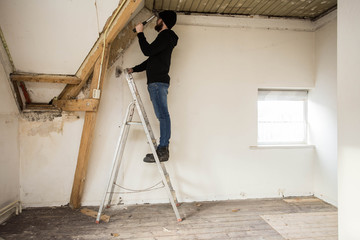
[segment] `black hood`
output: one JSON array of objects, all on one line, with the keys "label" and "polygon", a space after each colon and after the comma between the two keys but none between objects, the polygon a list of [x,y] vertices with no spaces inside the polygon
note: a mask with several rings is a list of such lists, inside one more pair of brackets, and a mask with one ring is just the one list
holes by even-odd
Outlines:
[{"label": "black hood", "polygon": [[162,33],[166,34],[169,40],[172,47],[175,47],[177,44],[179,38],[174,31],[173,31],[169,29],[166,29],[161,32]]}]

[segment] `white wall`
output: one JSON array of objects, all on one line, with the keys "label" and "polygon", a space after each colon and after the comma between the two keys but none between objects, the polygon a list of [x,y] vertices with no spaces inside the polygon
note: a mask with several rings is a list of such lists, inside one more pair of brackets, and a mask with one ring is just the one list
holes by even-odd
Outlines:
[{"label": "white wall", "polygon": [[[313,194],[313,149],[276,149],[250,150],[249,146],[256,145],[257,133],[257,87],[278,87],[309,88],[314,86],[314,39],[314,33],[309,31],[269,30],[264,27],[227,27],[227,18],[208,17],[208,22],[222,23],[224,27],[218,26],[197,26],[180,23],[173,28],[179,36],[179,45],[174,49],[171,71],[172,78],[169,94],[169,103],[172,120],[172,135],[170,147],[170,160],[166,164],[180,201],[232,199],[308,195]],[[111,69],[105,84],[95,132],[95,137],[84,195],[84,204],[99,204],[106,182],[117,138],[125,109],[131,98],[123,76],[118,80]],[[156,183],[160,178],[155,165],[142,163],[142,159],[149,150],[143,132],[139,128],[130,133],[125,154],[125,165],[121,172],[126,172],[123,185],[135,189],[143,189]],[[127,203],[158,202],[168,202],[164,189],[148,193],[127,195],[122,199]],[[134,74],[157,137],[159,126],[155,118],[146,88],[145,73]],[[135,41],[117,63],[123,67],[131,67],[145,59]],[[149,41],[153,40],[157,34],[150,27],[146,32]],[[197,21],[191,16],[183,16],[191,18],[188,22]]]},{"label": "white wall", "polygon": [[309,121],[309,130],[310,142],[316,146],[316,156],[314,164],[314,192],[316,196],[332,204],[337,205],[337,115],[336,72],[337,62],[336,49],[337,29],[336,18],[332,18],[334,19],[328,24],[316,31],[315,35],[316,63],[315,79],[316,78],[315,88],[309,92],[309,113],[308,117]]},{"label": "white wall", "polygon": [[360,102],[360,80],[359,82],[360,70],[359,66],[360,58],[360,30],[357,23],[360,21],[360,2],[355,0],[341,0],[338,4],[338,63],[338,85],[337,83],[338,91],[338,177],[339,199],[339,240],[355,240],[360,239],[360,204],[360,191],[358,190],[360,185],[360,176],[359,172],[360,166],[360,139],[359,135],[360,131],[360,110],[359,106]]},{"label": "white wall", "polygon": [[18,111],[11,89],[9,79],[9,75],[11,71],[11,66],[2,44],[0,42],[0,156],[0,208],[1,208],[15,201],[20,200],[19,193],[19,156],[18,133]]},{"label": "white wall", "polygon": [[19,124],[20,148],[20,159],[21,163],[20,170],[21,187],[20,194],[25,207],[32,206],[55,206],[64,205],[69,202],[80,142],[82,127],[84,118],[84,114],[76,114],[65,114],[61,117],[57,117],[52,120],[44,119],[37,121],[31,121],[27,118],[21,118]]}]

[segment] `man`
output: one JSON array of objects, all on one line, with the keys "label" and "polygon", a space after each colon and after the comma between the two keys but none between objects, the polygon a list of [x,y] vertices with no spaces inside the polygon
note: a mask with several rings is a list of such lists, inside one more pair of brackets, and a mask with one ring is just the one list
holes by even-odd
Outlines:
[{"label": "man", "polygon": [[[144,55],[149,57],[144,62],[132,68],[128,69],[128,73],[139,72],[146,70],[148,89],[155,113],[160,123],[160,142],[156,150],[160,161],[163,162],[169,160],[169,141],[171,134],[171,124],[167,101],[167,97],[170,80],[169,72],[173,48],[177,45],[178,37],[171,29],[175,24],[177,18],[175,12],[166,10],[159,13],[155,29],[159,33],[156,39],[150,44],[147,41],[143,32],[143,24],[139,23],[135,28],[137,33],[140,47]],[[153,154],[147,154],[143,162],[153,163],[155,161]]]}]

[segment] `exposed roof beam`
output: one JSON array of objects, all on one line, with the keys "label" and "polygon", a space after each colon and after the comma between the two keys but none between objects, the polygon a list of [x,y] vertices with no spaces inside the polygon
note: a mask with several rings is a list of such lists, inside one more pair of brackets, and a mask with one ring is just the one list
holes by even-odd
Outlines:
[{"label": "exposed roof beam", "polygon": [[75,99],[73,100],[53,100],[52,104],[56,107],[61,109],[63,111],[97,111],[99,103],[99,99]]},{"label": "exposed roof beam", "polygon": [[16,73],[10,75],[12,81],[16,81],[35,82],[42,82],[57,83],[61,83],[75,85],[80,83],[81,79],[75,76],[63,75],[57,75],[37,74],[16,74]]}]

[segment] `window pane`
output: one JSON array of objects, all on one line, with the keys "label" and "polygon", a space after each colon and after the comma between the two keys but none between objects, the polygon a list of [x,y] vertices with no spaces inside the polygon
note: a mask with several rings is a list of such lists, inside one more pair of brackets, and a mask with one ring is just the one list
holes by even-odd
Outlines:
[{"label": "window pane", "polygon": [[306,138],[306,121],[304,113],[305,101],[296,101],[267,100],[263,101],[258,101],[258,143],[273,143],[275,144],[280,143],[298,143],[305,142]]},{"label": "window pane", "polygon": [[258,101],[258,114],[259,112],[258,121],[280,121],[282,122],[287,121],[304,121],[304,101]]}]

